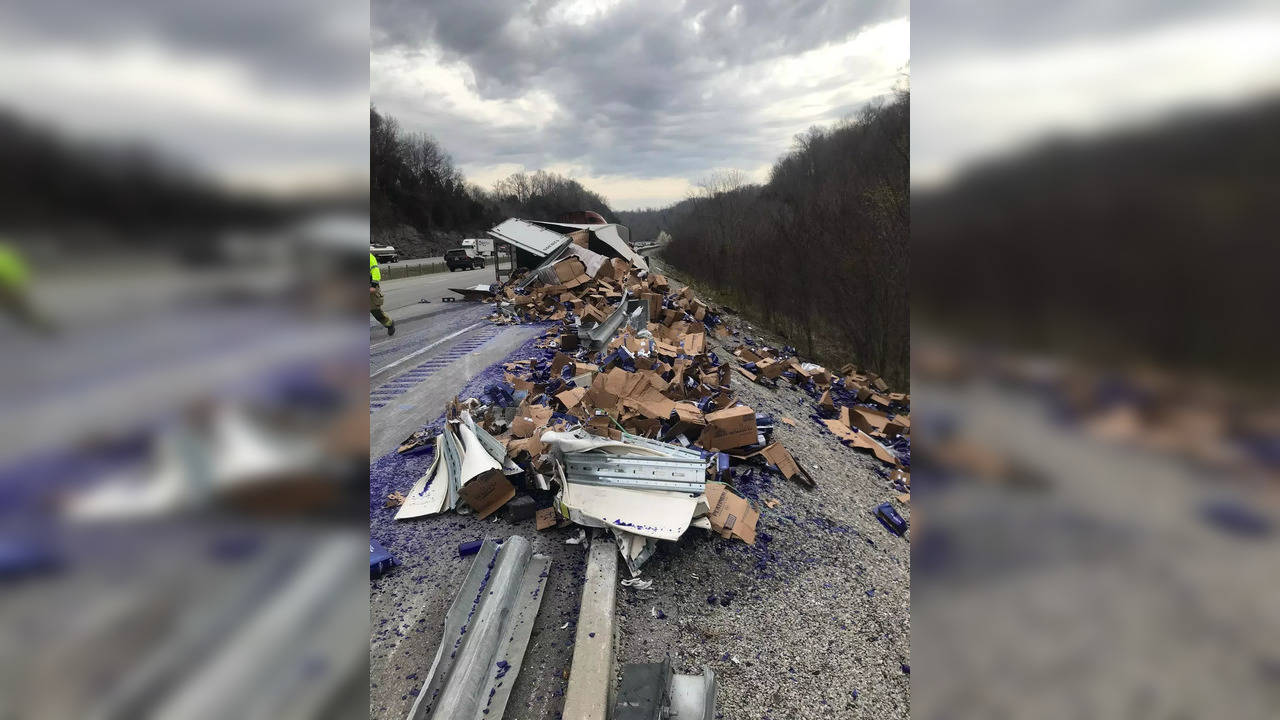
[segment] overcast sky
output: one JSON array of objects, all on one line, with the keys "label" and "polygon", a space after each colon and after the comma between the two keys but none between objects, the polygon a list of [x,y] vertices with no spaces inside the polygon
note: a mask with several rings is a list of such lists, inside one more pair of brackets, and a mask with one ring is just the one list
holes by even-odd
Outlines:
[{"label": "overcast sky", "polygon": [[76,136],[143,142],[159,148],[193,168],[235,187],[285,192],[352,184],[368,186],[368,5],[362,0],[110,0],[42,0],[0,4],[0,103],[4,108]]},{"label": "overcast sky", "polygon": [[791,0],[684,2],[676,1],[612,2],[608,0],[372,0],[370,78],[372,103],[410,130],[430,132],[451,153],[468,179],[486,187],[515,171],[545,169],[569,175],[606,196],[615,210],[664,205],[684,198],[694,184],[717,169],[738,169],[761,181],[774,160],[790,147],[793,136],[816,124],[825,126],[851,113],[871,99],[890,92],[909,68],[910,30],[906,1],[799,2]]},{"label": "overcast sky", "polygon": [[1018,153],[1049,136],[1065,134],[1080,137],[1119,127],[1145,124],[1191,108],[1230,105],[1280,91],[1280,7],[1272,0],[1109,0],[1000,2],[989,4],[987,12],[974,12],[973,5],[945,0],[917,0],[913,3],[912,116],[912,180],[918,187],[945,183],[975,161]]},{"label": "overcast sky", "polygon": [[906,0],[618,3],[593,0],[373,0],[220,0],[46,0],[0,4],[0,105],[78,135],[144,140],[233,185],[287,190],[367,179],[367,112],[370,99],[410,128],[435,134],[471,179],[485,185],[516,170],[545,168],[578,177],[621,209],[677,201],[700,179],[717,169],[740,169],[759,179],[798,131],[836,120],[893,86],[909,63],[913,90],[913,179],[944,179],[974,160],[1017,150],[1049,133],[1082,133],[1163,115],[1189,105],[1236,102],[1280,89],[1280,7],[1272,0],[1113,0],[992,2],[980,13],[969,3],[915,0],[909,26]]}]

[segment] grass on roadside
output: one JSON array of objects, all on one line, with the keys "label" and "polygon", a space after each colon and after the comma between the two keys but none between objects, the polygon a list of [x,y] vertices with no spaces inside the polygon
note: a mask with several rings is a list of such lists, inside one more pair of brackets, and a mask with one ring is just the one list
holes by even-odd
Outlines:
[{"label": "grass on roadside", "polygon": [[448,267],[445,262],[428,263],[413,265],[401,265],[397,264],[381,265],[381,276],[383,280],[391,280],[430,274],[447,271]]}]

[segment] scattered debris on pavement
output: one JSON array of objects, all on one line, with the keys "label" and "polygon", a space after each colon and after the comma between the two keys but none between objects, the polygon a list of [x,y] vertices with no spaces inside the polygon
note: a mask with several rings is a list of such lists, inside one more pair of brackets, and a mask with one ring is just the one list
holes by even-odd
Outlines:
[{"label": "scattered debris on pavement", "polygon": [[394,566],[399,564],[387,549],[378,542],[371,540],[369,545],[370,559],[370,575],[372,579],[380,576],[391,570]]},{"label": "scattered debris on pavement", "polygon": [[634,663],[624,665],[612,715],[615,720],[651,720],[665,718],[673,720],[712,720],[715,716],[715,673],[705,666],[702,675],[683,675],[675,673],[670,658],[666,658],[660,663]]},{"label": "scattered debris on pavement", "polygon": [[[440,432],[414,431],[397,452],[433,451],[433,464],[405,495],[395,519],[404,520],[453,510],[485,518],[507,505],[508,520],[534,518],[539,531],[565,522],[609,530],[634,577],[661,541],[675,542],[692,526],[752,545],[759,512],[735,487],[756,467],[812,489],[818,481],[773,435],[774,419],[734,399],[734,374],[770,388],[786,382],[815,399],[814,417],[849,447],[868,450],[893,469],[892,487],[909,494],[909,395],[891,392],[882,378],[849,364],[835,372],[800,359],[793,348],[772,348],[725,324],[717,308],[698,299],[688,286],[677,291],[609,230],[618,226],[580,226],[508,219],[490,233],[536,267],[506,282],[454,290],[466,298],[494,303],[496,323],[552,322],[536,345],[545,355],[506,363],[502,381],[488,386],[481,396],[451,401]],[[720,358],[707,342],[713,336],[736,344],[732,358]],[[735,479],[734,467],[748,470]]]}]

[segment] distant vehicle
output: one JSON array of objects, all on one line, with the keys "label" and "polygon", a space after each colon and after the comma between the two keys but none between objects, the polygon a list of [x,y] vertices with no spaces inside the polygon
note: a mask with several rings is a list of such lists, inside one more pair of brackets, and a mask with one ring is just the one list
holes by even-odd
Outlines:
[{"label": "distant vehicle", "polygon": [[494,253],[494,246],[492,238],[467,238],[460,241],[461,248],[474,250],[477,255],[481,257],[492,257]]},{"label": "distant vehicle", "polygon": [[393,246],[387,245],[379,245],[371,243],[370,248],[370,253],[374,255],[378,262],[396,263],[398,260],[398,252]]},{"label": "distant vehicle", "polygon": [[474,249],[468,248],[458,248],[444,252],[444,259],[448,267],[451,272],[458,269],[473,269],[485,267],[485,260],[477,255]]}]

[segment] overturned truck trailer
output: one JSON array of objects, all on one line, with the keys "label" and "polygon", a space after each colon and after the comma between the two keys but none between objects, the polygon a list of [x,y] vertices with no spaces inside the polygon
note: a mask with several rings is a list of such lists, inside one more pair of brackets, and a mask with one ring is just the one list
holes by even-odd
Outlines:
[{"label": "overturned truck trailer", "polygon": [[639,269],[648,271],[646,260],[630,247],[630,233],[625,225],[605,223],[574,223],[547,221],[533,221],[510,217],[487,232],[490,236],[513,251],[515,267],[532,271],[525,279],[526,283],[557,261],[573,253],[572,247],[582,248],[598,255],[625,259]]}]

